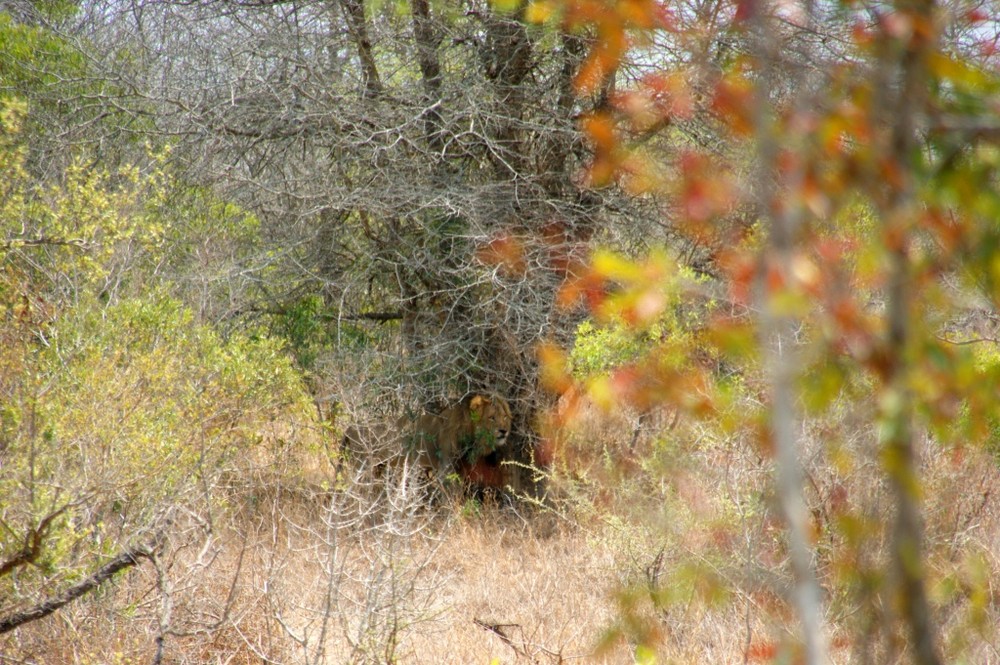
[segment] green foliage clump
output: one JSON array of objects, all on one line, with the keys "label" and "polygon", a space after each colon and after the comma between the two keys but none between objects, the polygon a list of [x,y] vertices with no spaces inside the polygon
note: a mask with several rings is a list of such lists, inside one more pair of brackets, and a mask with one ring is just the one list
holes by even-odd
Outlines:
[{"label": "green foliage clump", "polygon": [[318,357],[330,344],[329,335],[325,324],[322,297],[315,295],[304,297],[288,306],[276,320],[278,334],[287,340],[290,348],[300,366],[308,370],[313,368]]},{"label": "green foliage clump", "polygon": [[44,532],[42,555],[35,564],[0,582],[4,598],[20,598],[90,571],[94,561],[161,526],[166,515],[184,507],[200,511],[213,501],[211,489],[255,459],[264,464],[263,443],[271,421],[294,413],[304,418],[310,404],[298,375],[278,342],[234,336],[225,341],[209,328],[194,322],[192,313],[174,300],[128,300],[105,308],[89,303],[68,311],[47,329],[47,344],[36,349],[29,338],[3,354],[27,354],[30,358],[20,376],[6,378],[0,411],[3,415],[2,475],[0,481],[4,529],[0,534],[0,550],[12,551],[50,515],[59,514]]},{"label": "green foliage clump", "polygon": [[90,165],[81,156],[73,157],[58,182],[40,181],[31,175],[25,165],[27,150],[20,139],[26,107],[19,101],[0,102],[0,259],[0,263],[25,274],[32,283],[44,286],[49,294],[68,294],[105,285],[113,273],[124,271],[123,251],[135,253],[154,250],[160,244],[163,229],[157,220],[146,215],[144,207],[163,195],[167,175],[160,168],[141,175],[135,167],[124,167],[114,172]]},{"label": "green foliage clump", "polygon": [[[35,602],[94,572],[106,558],[147,540],[177,515],[211,515],[225,506],[219,487],[269,463],[269,443],[311,416],[312,403],[282,341],[262,335],[220,334],[177,298],[169,280],[154,280],[156,266],[171,265],[164,242],[179,219],[165,214],[168,194],[179,189],[158,156],[144,174],[131,167],[110,171],[72,156],[58,179],[40,180],[25,167],[26,149],[20,135],[26,105],[10,101],[0,104],[0,553],[0,615]],[[215,204],[206,211],[228,219],[245,219],[239,212]]]},{"label": "green foliage clump", "polygon": [[658,316],[637,326],[629,312],[635,305],[629,301],[616,302],[596,319],[589,319],[578,325],[570,359],[574,379],[586,381],[594,379],[611,371],[653,356],[660,367],[680,368],[689,362],[696,347],[696,332],[703,324],[706,311],[684,301],[683,282],[694,282],[697,278],[688,270],[678,265],[671,277],[651,286],[655,293],[656,305]]},{"label": "green foliage clump", "polygon": [[[0,95],[7,97],[16,96],[29,97],[34,93],[41,93],[45,88],[64,80],[80,80],[85,70],[85,61],[83,55],[73,49],[61,38],[42,28],[18,23],[6,12],[0,12]],[[66,13],[52,7],[59,14]],[[53,6],[57,3],[44,3]]]},{"label": "green foliage clump", "polygon": [[684,363],[689,354],[684,352],[684,344],[691,340],[691,331],[680,328],[675,321],[660,321],[643,330],[637,330],[619,321],[601,325],[589,320],[581,323],[577,328],[575,342],[570,356],[574,375],[577,379],[586,380],[641,360],[654,347],[661,351],[657,357],[661,361],[679,365]]},{"label": "green foliage clump", "polygon": [[[98,59],[86,51],[91,47],[85,37],[75,36],[71,24],[79,4],[72,0],[53,0],[43,2],[21,3],[21,12],[0,11],[0,105],[16,98],[26,103],[26,142],[30,144],[29,171],[39,175],[60,172],[67,167],[66,158],[80,156],[73,150],[67,150],[67,146],[96,146],[99,155],[94,160],[113,170],[116,165],[135,160],[141,153],[143,146],[139,137],[147,135],[152,128],[147,115],[127,112],[122,104],[106,103],[109,99],[120,101],[126,93],[117,82],[104,75],[100,68],[116,55],[104,53]],[[131,67],[130,63],[120,62],[120,71]]]}]

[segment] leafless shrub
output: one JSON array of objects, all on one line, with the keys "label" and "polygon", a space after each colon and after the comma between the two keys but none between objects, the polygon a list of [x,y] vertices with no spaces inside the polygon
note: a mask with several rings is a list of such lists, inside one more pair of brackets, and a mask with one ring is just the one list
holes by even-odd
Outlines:
[{"label": "leafless shrub", "polygon": [[443,609],[436,603],[436,592],[443,583],[442,574],[430,567],[448,527],[428,511],[419,476],[399,467],[389,467],[381,477],[374,477],[370,465],[345,466],[336,488],[327,495],[322,509],[305,520],[287,519],[286,526],[292,546],[286,558],[274,561],[265,572],[265,597],[271,615],[294,645],[295,661],[310,664],[333,662],[367,663],[393,663],[405,655],[407,635],[435,620]]}]

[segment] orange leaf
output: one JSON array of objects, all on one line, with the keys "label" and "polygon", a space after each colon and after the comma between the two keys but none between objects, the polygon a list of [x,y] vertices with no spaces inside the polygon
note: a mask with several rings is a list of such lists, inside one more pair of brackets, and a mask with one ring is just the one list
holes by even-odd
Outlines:
[{"label": "orange leaf", "polygon": [[500,266],[511,274],[522,274],[526,267],[524,256],[523,245],[520,240],[509,234],[505,234],[495,237],[477,251],[477,257],[483,264]]},{"label": "orange leaf", "polygon": [[764,662],[773,660],[777,655],[778,648],[776,643],[770,642],[763,643],[756,642],[750,645],[745,655],[748,662]]},{"label": "orange leaf", "polygon": [[564,352],[556,345],[548,342],[544,342],[538,345],[537,353],[541,370],[541,384],[547,389],[556,393],[563,393],[570,389],[572,382],[568,372],[568,360]]},{"label": "orange leaf", "polygon": [[753,127],[753,120],[752,116],[753,102],[752,87],[746,79],[738,75],[731,74],[722,79],[717,85],[712,103],[713,109],[726,121],[733,132],[739,135],[748,135],[752,133]]},{"label": "orange leaf", "polygon": [[614,119],[607,112],[595,112],[584,117],[581,123],[581,128],[598,150],[610,150],[614,148],[618,142],[616,136]]},{"label": "orange leaf", "polygon": [[595,49],[581,66],[574,79],[574,87],[578,95],[583,96],[593,94],[599,89],[616,63],[609,53],[601,49]]}]

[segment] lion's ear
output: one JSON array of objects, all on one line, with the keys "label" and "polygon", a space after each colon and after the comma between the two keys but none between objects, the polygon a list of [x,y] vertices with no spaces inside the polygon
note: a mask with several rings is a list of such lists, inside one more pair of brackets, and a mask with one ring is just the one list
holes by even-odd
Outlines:
[{"label": "lion's ear", "polygon": [[471,411],[475,412],[479,412],[483,410],[488,404],[488,399],[481,395],[476,395],[472,397],[470,403],[470,407]]}]

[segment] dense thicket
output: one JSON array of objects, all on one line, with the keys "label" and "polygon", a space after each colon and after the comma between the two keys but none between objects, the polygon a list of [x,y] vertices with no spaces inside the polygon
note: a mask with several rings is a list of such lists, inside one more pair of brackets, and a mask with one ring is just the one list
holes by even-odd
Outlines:
[{"label": "dense thicket", "polygon": [[[620,594],[609,638],[638,662],[664,651],[681,660],[706,659],[719,639],[680,638],[707,615],[736,631],[743,662],[770,660],[933,663],[991,653],[997,604],[987,581],[999,566],[985,544],[999,531],[990,498],[996,479],[1000,217],[996,8],[986,0],[815,3],[599,1],[264,0],[31,2],[0,0],[0,630],[25,639],[22,656],[47,638],[19,629],[109,582],[123,568],[149,569],[150,581],[108,593],[108,617],[140,615],[157,653],[230,637],[248,659],[324,661],[333,639],[352,662],[398,661],[405,635],[434,615],[441,508],[428,510],[416,481],[380,478],[338,461],[337,441],[349,421],[387,422],[477,391],[497,392],[515,404],[514,448],[489,462],[513,495],[553,490],[536,505],[608,548]],[[529,653],[499,623],[476,620],[521,657]],[[482,504],[456,491],[464,516],[478,515]],[[958,496],[964,478],[977,482],[975,499]]]},{"label": "dense thicket", "polygon": [[[369,372],[375,398],[396,392],[397,403],[413,406],[486,388],[523,401],[521,423],[527,426],[534,386],[533,345],[545,335],[567,333],[569,321],[553,309],[553,296],[577,244],[613,229],[625,216],[633,227],[640,224],[639,207],[614,193],[586,189],[580,172],[590,153],[579,135],[577,119],[603,99],[577,99],[571,84],[590,41],[584,35],[530,27],[520,14],[499,12],[486,3],[386,6],[346,2],[217,3],[209,5],[110,3],[87,7],[88,20],[103,19],[101,39],[135,55],[127,80],[128,89],[152,106],[154,126],[177,144],[173,154],[189,172],[257,215],[269,251],[268,273],[243,312],[263,311],[311,321],[330,346],[360,339],[391,359],[372,360],[383,372]],[[500,233],[545,238],[525,259],[527,272],[504,275],[480,256],[483,246]]]}]

